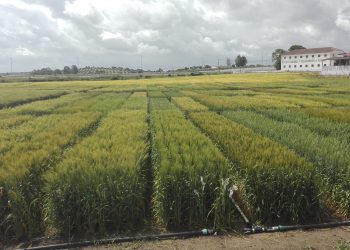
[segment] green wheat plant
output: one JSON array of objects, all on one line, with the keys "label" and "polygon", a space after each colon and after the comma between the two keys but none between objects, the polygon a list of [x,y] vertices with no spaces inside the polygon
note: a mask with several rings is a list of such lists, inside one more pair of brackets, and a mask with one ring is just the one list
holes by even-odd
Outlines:
[{"label": "green wheat plant", "polygon": [[223,227],[232,225],[233,221],[233,212],[232,205],[228,195],[228,190],[233,184],[233,177],[231,171],[230,165],[214,144],[199,131],[176,110],[156,110],[151,112],[152,138],[152,155],[154,175],[154,189],[153,204],[154,216],[159,225],[169,228],[180,228],[187,227],[212,226]]},{"label": "green wheat plant", "polygon": [[316,166],[317,170],[320,174],[323,180],[322,190],[324,203],[339,211],[339,213],[346,214],[350,212],[350,153],[350,148],[348,144],[333,137],[326,137],[311,131],[298,125],[284,121],[279,121],[271,119],[263,115],[247,111],[228,111],[223,113],[227,118],[251,128],[256,132],[272,139],[286,146],[311,162]]},{"label": "green wheat plant", "polygon": [[317,175],[315,167],[303,158],[298,156],[287,148],[269,139],[264,137],[241,125],[231,121],[224,117],[212,112],[190,112],[189,117],[196,124],[215,141],[216,141],[232,162],[234,162],[236,168],[243,183],[246,194],[250,207],[255,219],[266,223],[275,221],[300,223],[312,219],[316,219],[321,209],[318,199],[319,192]]},{"label": "green wheat plant", "polygon": [[47,183],[45,188],[47,196],[46,201],[46,213],[48,218],[56,228],[66,235],[83,235],[88,236],[110,232],[133,230],[140,227],[143,223],[145,214],[145,193],[146,187],[145,170],[147,166],[148,148],[147,137],[148,129],[146,121],[146,112],[141,110],[129,111],[122,111],[117,110],[112,112],[102,121],[100,126],[92,136],[87,138],[67,153],[65,159],[54,169],[46,174]]},{"label": "green wheat plant", "polygon": [[8,143],[6,150],[2,149],[0,156],[0,187],[2,191],[0,197],[2,210],[0,216],[0,238],[7,240],[12,238],[31,237],[41,232],[43,228],[42,222],[41,205],[41,189],[42,183],[41,174],[52,166],[59,157],[64,149],[77,139],[81,133],[92,125],[100,117],[99,113],[86,112],[73,115],[64,114],[60,115],[48,115],[28,123],[18,131],[12,131],[16,136],[7,137]]},{"label": "green wheat plant", "polygon": [[188,97],[175,97],[171,98],[171,101],[181,109],[185,111],[205,111],[209,109],[205,106],[193,100],[192,98]]}]

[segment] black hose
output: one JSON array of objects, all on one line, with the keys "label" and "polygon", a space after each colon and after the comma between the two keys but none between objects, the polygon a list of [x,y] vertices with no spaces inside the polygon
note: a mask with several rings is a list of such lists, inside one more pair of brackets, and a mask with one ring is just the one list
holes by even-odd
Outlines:
[{"label": "black hose", "polygon": [[330,228],[344,226],[350,226],[350,221],[341,221],[339,222],[333,222],[317,224],[299,225],[293,225],[285,226],[281,225],[270,227],[262,227],[254,226],[250,228],[245,228],[244,231],[245,234],[267,233],[278,232],[283,232],[293,230],[300,230],[305,229],[303,230],[309,229],[326,228]]},{"label": "black hose", "polygon": [[95,241],[86,241],[66,243],[57,244],[40,246],[24,248],[21,249],[32,250],[37,250],[58,249],[62,249],[82,247],[91,246],[93,245],[112,244],[122,243],[136,241],[143,241],[156,240],[172,238],[184,238],[198,236],[213,235],[215,230],[209,229],[204,229],[200,231],[176,232],[178,233],[167,233],[156,235],[137,236],[129,237],[121,237],[108,239],[104,239]]}]

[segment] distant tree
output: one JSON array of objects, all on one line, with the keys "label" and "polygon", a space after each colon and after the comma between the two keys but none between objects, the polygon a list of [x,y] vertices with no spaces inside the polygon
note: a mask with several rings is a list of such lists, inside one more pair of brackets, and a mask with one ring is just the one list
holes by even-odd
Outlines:
[{"label": "distant tree", "polygon": [[71,72],[71,70],[69,66],[64,66],[63,70],[63,74],[70,74]]},{"label": "distant tree", "polygon": [[228,58],[227,57],[226,62],[227,67],[231,67],[231,60],[232,59]]},{"label": "distant tree", "polygon": [[243,67],[247,64],[247,60],[245,56],[238,55],[235,60],[235,63],[237,67]]},{"label": "distant tree", "polygon": [[76,65],[72,65],[71,68],[71,73],[73,74],[77,74],[78,72],[78,67]]},{"label": "distant tree", "polygon": [[274,67],[278,70],[282,69],[281,68],[281,55],[286,52],[285,51],[284,49],[275,49],[275,50],[272,54],[272,60],[274,63]]},{"label": "distant tree", "polygon": [[211,66],[209,65],[205,65],[204,68],[207,69],[211,69]]},{"label": "distant tree", "polygon": [[53,70],[51,68],[47,67],[48,68],[37,69],[39,70],[34,70],[30,73],[33,75],[51,75],[53,74]]},{"label": "distant tree", "polygon": [[287,50],[290,51],[298,49],[305,49],[305,47],[301,45],[293,45]]},{"label": "distant tree", "polygon": [[55,69],[54,72],[55,75],[60,74],[62,74],[62,71],[59,69]]},{"label": "distant tree", "polygon": [[160,67],[157,71],[161,73],[162,71],[163,73],[163,69],[161,68]]}]

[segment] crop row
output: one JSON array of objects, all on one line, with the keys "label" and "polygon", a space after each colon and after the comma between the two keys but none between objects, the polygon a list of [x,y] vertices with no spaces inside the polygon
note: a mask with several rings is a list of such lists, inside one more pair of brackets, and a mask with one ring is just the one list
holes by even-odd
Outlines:
[{"label": "crop row", "polygon": [[169,110],[177,108],[166,98],[158,97],[156,98],[149,98],[149,106],[150,110]]},{"label": "crop row", "polygon": [[49,218],[56,227],[66,234],[71,235],[75,234],[104,233],[108,231],[131,230],[142,225],[145,205],[144,195],[146,188],[145,171],[147,155],[147,134],[146,111],[138,110],[121,112],[117,110],[110,113],[103,121],[95,133],[70,150],[63,161],[52,171],[46,175],[47,183],[46,187],[47,195],[47,210]]},{"label": "crop row", "polygon": [[215,145],[189,122],[184,117],[178,110],[153,110],[151,114],[152,140],[152,155],[154,176],[153,195],[153,204],[154,216],[159,225],[170,228],[196,227],[206,225],[227,226],[233,223],[233,213],[232,204],[229,200],[228,191],[232,186],[233,181],[231,171],[229,164]]},{"label": "crop row", "polygon": [[281,98],[277,96],[269,95],[257,95],[249,96],[245,95],[227,96],[212,96],[198,93],[191,91],[182,91],[187,95],[200,102],[208,107],[212,110],[221,110],[242,109],[240,108],[248,109],[258,107],[270,108],[273,107],[282,107],[286,108],[290,107],[313,106],[327,106],[326,104],[308,100],[304,100],[301,98],[287,97],[289,98]]},{"label": "crop row", "polygon": [[339,108],[331,108],[333,107],[327,108],[323,108],[319,107],[321,108],[308,108],[300,109],[301,112],[304,112],[316,117],[325,118],[331,121],[340,122],[345,122],[350,123],[350,109],[349,107]]},{"label": "crop row", "polygon": [[324,199],[328,201],[331,205],[335,209],[342,213],[350,213],[350,154],[349,156],[350,149],[348,144],[333,137],[325,137],[300,126],[295,124],[284,121],[277,121],[257,113],[246,111],[227,111],[222,114],[230,119],[251,128],[258,133],[268,137],[288,147],[307,159],[315,165],[323,180],[327,184],[323,188]]},{"label": "crop row", "polygon": [[45,116],[30,124],[30,127],[25,127],[23,131],[15,131],[18,136],[6,138],[11,141],[9,142],[6,149],[0,156],[0,186],[2,190],[0,199],[1,203],[0,219],[1,223],[0,230],[0,237],[9,238],[13,236],[21,237],[19,236],[34,234],[41,230],[41,216],[39,207],[40,186],[38,177],[44,170],[49,168],[56,161],[66,146],[73,142],[77,139],[77,135],[92,125],[98,119],[99,113],[79,113],[72,115],[66,114]]},{"label": "crop row", "polygon": [[[70,103],[63,99],[64,106],[58,105],[50,106],[51,100],[48,100],[48,111],[53,114],[36,116],[17,126],[0,130],[0,186],[1,190],[0,219],[1,223],[0,230],[0,237],[8,239],[12,237],[30,236],[39,232],[43,229],[43,209],[42,205],[43,197],[43,183],[42,174],[53,167],[60,161],[61,157],[65,150],[77,142],[82,137],[88,136],[90,132],[94,130],[97,125],[99,120],[108,112],[121,105],[127,94],[106,94],[96,95],[89,99],[91,103],[84,99],[73,97]],[[16,108],[8,111],[9,120],[16,117]],[[79,107],[69,112],[63,112],[67,105],[73,107]],[[82,94],[86,99],[87,95]],[[84,110],[84,104],[90,104],[85,106]]]},{"label": "crop row", "polygon": [[264,115],[274,120],[296,124],[304,128],[309,129],[314,132],[322,136],[329,136],[337,138],[337,139],[346,143],[350,145],[350,125],[346,123],[338,122],[332,122],[326,119],[322,118],[314,117],[307,113],[301,112],[295,112],[294,110],[282,109],[256,109],[255,111]]},{"label": "crop row", "polygon": [[147,107],[147,92],[143,92],[139,91],[141,92],[134,92],[126,101],[122,106],[123,109],[133,109],[137,110],[138,109],[145,110]]},{"label": "crop row", "polygon": [[63,95],[67,93],[66,91],[58,90],[35,90],[28,88],[16,88],[15,90],[11,89],[2,88],[0,92],[0,109],[12,107],[26,103],[33,102],[31,101],[43,100],[47,99],[56,98]]},{"label": "crop row", "polygon": [[318,201],[318,184],[314,166],[303,158],[298,156],[287,148],[267,138],[255,133],[251,130],[224,117],[211,112],[191,112],[188,117],[215,141],[217,142],[230,160],[234,163],[234,167],[237,172],[242,184],[239,188],[244,190],[250,211],[254,218],[266,222],[276,221],[293,222],[302,222],[316,217],[320,211],[320,205]]},{"label": "crop row", "polygon": [[192,98],[188,97],[173,97],[172,96],[171,101],[181,109],[185,111],[205,111],[209,109],[205,106],[193,100]]}]

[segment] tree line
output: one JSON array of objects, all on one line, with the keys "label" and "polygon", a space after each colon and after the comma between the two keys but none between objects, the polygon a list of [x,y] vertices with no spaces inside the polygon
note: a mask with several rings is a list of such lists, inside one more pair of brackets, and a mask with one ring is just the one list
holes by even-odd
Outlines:
[{"label": "tree line", "polygon": [[53,75],[70,74],[78,74],[79,70],[77,66],[75,65],[70,66],[72,67],[67,66],[63,66],[65,67],[61,70],[62,69],[52,69],[49,67],[44,68],[40,69],[34,70],[30,73],[33,75]]}]

